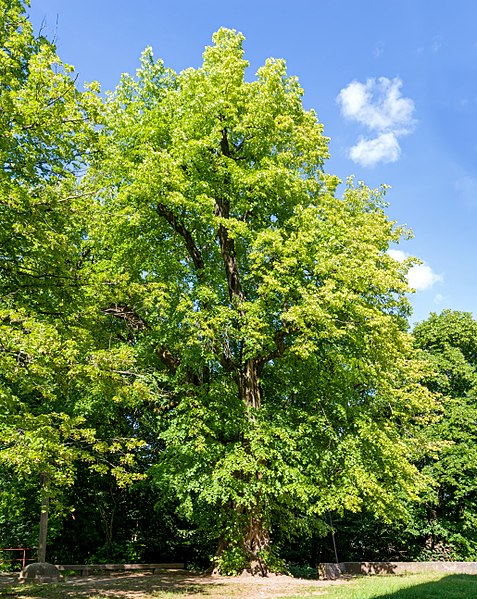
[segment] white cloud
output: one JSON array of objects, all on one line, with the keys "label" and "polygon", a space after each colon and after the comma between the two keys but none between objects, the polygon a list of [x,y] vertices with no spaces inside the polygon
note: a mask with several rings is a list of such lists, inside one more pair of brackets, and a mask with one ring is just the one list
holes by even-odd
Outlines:
[{"label": "white cloud", "polygon": [[369,79],[364,83],[354,81],[340,91],[338,99],[342,107],[342,112],[345,117],[355,120],[371,129],[381,132],[390,130],[395,132],[403,128],[407,130],[413,125],[414,102],[410,99],[401,96],[402,81],[398,78],[391,80],[383,76],[378,79]]},{"label": "white cloud", "polygon": [[[443,276],[434,272],[430,266],[424,262],[421,264],[414,265],[408,270],[407,277],[409,286],[417,291],[423,291],[431,288],[436,283],[444,281]],[[411,256],[400,250],[391,249],[387,252],[390,257],[399,262],[402,262]]]},{"label": "white cloud", "polygon": [[352,146],[349,151],[350,158],[355,162],[365,167],[373,166],[379,162],[389,163],[396,162],[399,158],[401,153],[401,149],[397,139],[394,133],[384,133],[373,139],[367,139],[361,138],[356,145]]},{"label": "white cloud", "polygon": [[410,256],[401,250],[391,249],[390,248],[387,252],[390,257],[399,262],[403,262],[405,259],[409,257]]},{"label": "white cloud", "polygon": [[413,115],[415,108],[412,99],[403,97],[401,93],[402,82],[400,78],[389,79],[383,76],[377,79],[368,79],[365,83],[354,81],[340,91],[337,100],[340,105],[343,116],[366,127],[377,135],[372,139],[360,139],[356,145],[352,147],[349,154],[351,159],[363,166],[373,166],[379,162],[395,162],[399,157],[401,152],[397,137],[410,133],[415,125]]},{"label": "white cloud", "polygon": [[426,264],[419,264],[411,267],[407,275],[409,286],[417,291],[423,291],[432,287],[435,283],[444,281],[442,275],[437,274],[432,271],[431,267]]}]

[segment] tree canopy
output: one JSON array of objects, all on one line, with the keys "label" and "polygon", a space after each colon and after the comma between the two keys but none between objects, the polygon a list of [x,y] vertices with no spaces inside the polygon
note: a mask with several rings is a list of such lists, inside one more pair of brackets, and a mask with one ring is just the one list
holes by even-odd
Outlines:
[{"label": "tree canopy", "polygon": [[218,563],[220,570],[265,569],[270,562],[270,531],[286,523],[290,534],[312,526],[326,510],[357,509],[367,501],[385,516],[399,491],[414,492],[418,473],[408,460],[417,447],[403,433],[407,421],[424,413],[431,396],[419,383],[421,367],[405,329],[408,290],[403,267],[386,254],[390,244],[398,242],[406,232],[386,217],[383,192],[349,180],[342,198],[335,195],[339,180],[324,171],[328,141],[314,112],[302,108],[302,91],[296,78],[288,75],[284,61],[269,59],[251,82],[246,79],[241,34],[223,28],[216,33],[200,67],[176,74],[146,50],[136,77],[126,76],[106,103],[101,155],[88,174],[88,185],[101,190],[99,227],[92,235],[102,244],[96,259],[104,281],[108,281],[107,312],[130,330],[122,342],[132,345],[139,365],[158,383],[153,391],[161,411],[160,437],[165,447],[151,472],[163,493],[174,496],[181,510],[201,526],[214,530],[219,538]]}]

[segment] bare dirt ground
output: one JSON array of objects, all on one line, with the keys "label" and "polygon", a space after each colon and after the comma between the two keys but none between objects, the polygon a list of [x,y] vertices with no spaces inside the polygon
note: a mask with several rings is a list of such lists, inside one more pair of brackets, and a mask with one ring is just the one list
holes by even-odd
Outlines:
[{"label": "bare dirt ground", "polygon": [[249,576],[227,577],[197,574],[177,571],[154,575],[146,573],[136,574],[78,577],[70,577],[56,585],[42,585],[41,591],[37,586],[33,592],[30,586],[26,587],[15,583],[15,578],[1,576],[0,581],[0,597],[14,597],[18,599],[31,599],[40,597],[70,599],[116,598],[121,599],[148,599],[165,597],[187,599],[202,597],[217,599],[275,599],[289,597],[318,597],[331,585],[347,584],[342,581],[323,581],[299,579],[286,576],[271,575],[265,578]]}]

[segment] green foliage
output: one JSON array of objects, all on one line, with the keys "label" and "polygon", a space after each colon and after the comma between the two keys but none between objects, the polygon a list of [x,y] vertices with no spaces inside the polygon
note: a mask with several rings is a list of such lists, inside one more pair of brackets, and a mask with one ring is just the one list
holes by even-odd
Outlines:
[{"label": "green foliage", "polygon": [[[70,289],[75,287],[75,263],[78,258],[78,244],[82,234],[81,219],[71,218],[78,209],[77,197],[68,197],[75,185],[76,172],[95,135],[88,113],[97,105],[94,94],[77,92],[71,76],[71,68],[58,61],[53,45],[44,39],[34,37],[20,0],[1,0],[0,7],[2,17],[0,65],[1,78],[0,89],[0,161],[3,167],[0,182],[0,293],[0,357],[2,374],[0,378],[0,461],[9,465],[17,475],[24,476],[47,469],[59,485],[69,481],[74,451],[63,440],[90,436],[81,419],[66,413],[59,401],[68,383],[68,366],[76,359],[78,352],[73,339],[65,339],[52,316],[63,316],[63,323],[69,316],[69,305],[75,305]],[[56,466],[47,467],[48,460]]]},{"label": "green foliage", "polygon": [[214,560],[217,569],[222,575],[231,576],[236,576],[246,569],[249,564],[249,557],[241,546],[236,545],[229,547],[218,556]]},{"label": "green foliage", "polygon": [[448,310],[444,310],[440,315],[432,313],[427,320],[415,326],[414,333],[417,346],[427,352],[434,366],[434,373],[428,385],[433,387],[444,396],[452,398],[461,398],[473,393],[476,385],[477,343],[477,323],[469,313]]},{"label": "green foliage", "polygon": [[0,180],[0,240],[2,251],[0,266],[0,287],[3,304],[36,311],[64,313],[69,304],[74,306],[78,284],[76,268],[81,252],[79,247],[84,229],[82,198],[75,193],[76,177],[95,141],[96,133],[93,125],[99,113],[99,98],[91,91],[77,92],[72,69],[59,60],[52,44],[42,37],[34,37],[21,0],[1,0],[0,7],[2,50],[0,57],[0,162],[2,169]]},{"label": "green foliage", "polygon": [[[39,511],[39,504],[36,499],[37,481],[20,479],[5,468],[0,468],[0,538],[2,547],[24,547],[29,548],[37,545],[37,515]],[[4,558],[11,559],[13,554],[5,554]]]},{"label": "green foliage", "polygon": [[307,565],[294,564],[290,564],[287,568],[288,574],[296,578],[307,579],[318,579],[318,572],[317,568]]}]

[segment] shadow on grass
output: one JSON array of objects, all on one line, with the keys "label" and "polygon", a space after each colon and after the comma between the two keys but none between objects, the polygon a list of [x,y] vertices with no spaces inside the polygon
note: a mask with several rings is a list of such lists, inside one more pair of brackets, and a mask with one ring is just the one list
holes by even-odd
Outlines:
[{"label": "shadow on grass", "polygon": [[188,595],[203,595],[205,590],[213,588],[215,592],[220,592],[220,588],[225,585],[220,580],[196,574],[180,573],[155,576],[151,575],[129,575],[105,577],[72,577],[63,582],[52,584],[0,584],[0,598],[20,599],[34,597],[45,599],[84,599],[97,596],[124,599],[132,599],[146,595],[156,596],[160,593]]},{"label": "shadow on grass", "polygon": [[444,577],[439,580],[420,584],[400,590],[378,595],[372,595],[373,599],[477,599],[477,575],[459,574],[452,574]]}]

